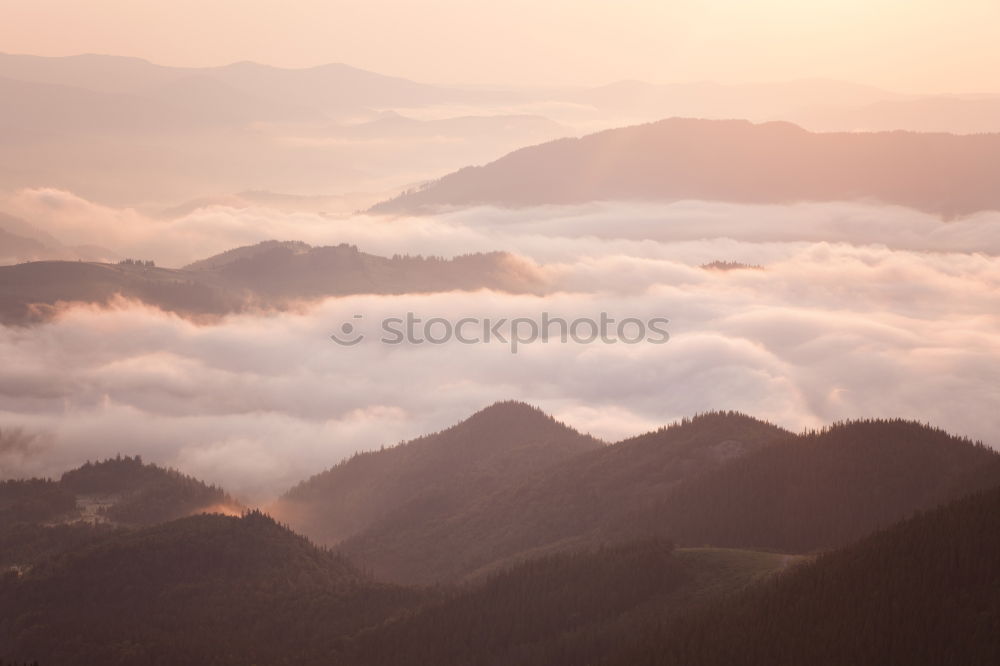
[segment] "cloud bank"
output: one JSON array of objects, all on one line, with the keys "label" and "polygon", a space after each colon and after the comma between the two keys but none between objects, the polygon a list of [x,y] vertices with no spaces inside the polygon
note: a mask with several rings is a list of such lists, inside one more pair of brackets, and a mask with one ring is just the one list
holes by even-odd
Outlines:
[{"label": "cloud bank", "polygon": [[[0,329],[0,430],[13,434],[0,449],[2,475],[56,474],[89,458],[132,452],[226,486],[251,501],[263,501],[358,450],[380,447],[448,426],[496,399],[527,399],[582,430],[613,441],[706,409],[738,409],[798,430],[865,415],[915,418],[1000,445],[1000,257],[1000,217],[984,216],[946,223],[911,211],[853,204],[758,207],[692,203],[669,205],[605,204],[568,209],[472,210],[415,219],[341,218],[253,209],[206,208],[161,224],[158,247],[138,214],[91,210],[90,224],[103,213],[126,225],[109,245],[133,243],[185,261],[184,253],[204,253],[278,233],[316,243],[348,241],[375,253],[414,252],[448,254],[491,249],[513,250],[536,264],[552,291],[546,297],[486,292],[331,298],[299,311],[277,315],[245,314],[205,326],[137,304],[122,303],[110,310],[74,306],[44,326]],[[532,344],[512,355],[507,344],[386,346],[369,339],[354,347],[339,347],[328,336],[359,313],[366,324],[408,312],[445,318],[562,316],[667,317],[672,340],[665,345]],[[698,265],[718,259],[765,265],[765,270],[708,271]],[[30,218],[55,236],[75,233],[67,217]]]}]

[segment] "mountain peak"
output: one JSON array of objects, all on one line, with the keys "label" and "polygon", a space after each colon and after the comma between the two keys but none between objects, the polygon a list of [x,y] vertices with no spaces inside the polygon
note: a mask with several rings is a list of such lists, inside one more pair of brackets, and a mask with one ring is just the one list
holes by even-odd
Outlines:
[{"label": "mountain peak", "polygon": [[335,543],[366,531],[393,532],[401,523],[410,526],[431,523],[490,491],[514,487],[543,469],[561,464],[581,453],[601,447],[602,443],[565,425],[530,404],[514,401],[501,401],[484,408],[454,426],[381,450],[359,454],[291,489],[274,509],[283,519],[325,543]]},{"label": "mountain peak", "polygon": [[527,421],[538,423],[557,423],[567,428],[573,429],[555,420],[556,419],[539,408],[526,402],[515,400],[502,400],[493,403],[479,410],[462,422],[466,424],[492,424],[498,420]]}]

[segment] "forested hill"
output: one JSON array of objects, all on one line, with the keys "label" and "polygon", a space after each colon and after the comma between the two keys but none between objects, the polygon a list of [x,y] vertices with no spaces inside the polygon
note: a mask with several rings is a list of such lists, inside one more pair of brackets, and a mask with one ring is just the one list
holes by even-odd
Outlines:
[{"label": "forested hill", "polygon": [[107,501],[107,506],[101,509],[99,517],[124,525],[148,525],[180,518],[201,511],[237,511],[240,505],[220,488],[174,470],[143,462],[139,456],[119,456],[94,463],[88,462],[78,468],[64,473],[59,482],[62,487],[78,496],[96,496]]},{"label": "forested hill", "polygon": [[481,205],[515,207],[617,200],[660,201],[701,200],[772,204],[805,201],[869,200],[915,208],[947,217],[1000,208],[1000,196],[995,175],[1000,169],[1000,134],[961,135],[902,132],[854,133],[813,133],[786,122],[751,123],[746,121],[673,118],[652,123],[604,131],[579,138],[561,139],[515,151],[483,167],[468,167],[374,207],[372,212],[387,213],[430,211],[442,207]]},{"label": "forested hill", "polygon": [[335,543],[377,525],[391,526],[405,524],[414,529],[458,514],[470,503],[501,488],[515,486],[539,471],[565,462],[578,454],[603,447],[602,443],[567,426],[525,403],[510,401],[493,404],[448,429],[381,450],[362,453],[296,486],[273,508],[277,515],[321,543]]},{"label": "forested hill", "polygon": [[505,563],[556,550],[656,536],[675,541],[678,545],[768,549],[799,553],[842,546],[877,529],[908,517],[913,511],[925,509],[1000,482],[1000,454],[984,446],[919,423],[891,420],[847,422],[816,433],[795,435],[738,413],[706,414],[646,435],[582,453],[511,484],[484,488],[449,513],[423,511],[415,504],[403,520],[375,522],[340,544],[345,552],[388,579],[406,582],[453,580],[481,574]]},{"label": "forested hill", "polygon": [[[0,657],[60,664],[344,664],[350,666],[386,666],[416,663],[544,666],[652,664],[987,664],[1000,657],[1000,453],[923,424],[897,420],[860,420],[798,435],[737,412],[710,412],[609,446],[587,437],[523,402],[500,402],[451,428],[392,448],[358,456],[296,487],[287,496],[309,507],[316,526],[359,531],[343,542],[343,555],[327,550],[256,510],[233,516],[203,514],[142,526],[185,498],[212,488],[129,456],[85,465],[55,481],[32,480],[0,484],[0,515],[34,516],[0,528]],[[163,487],[171,489],[157,511],[129,524],[71,525],[64,518],[68,499],[111,497],[105,517],[121,502]],[[401,581],[445,581],[431,588],[378,581],[371,571]]]},{"label": "forested hill", "polygon": [[662,530],[620,534],[622,524],[635,510],[661,498],[685,479],[696,477],[791,434],[771,424],[734,412],[708,413],[610,446],[590,447],[559,463],[534,469],[531,474],[499,484],[476,487],[476,493],[449,515],[422,515],[406,520],[374,524],[342,544],[344,551],[389,579],[414,582],[452,580],[492,569],[509,560],[549,551],[662,534]]},{"label": "forested hill", "polygon": [[729,666],[734,663],[749,666],[841,666],[845,664],[894,664],[938,666],[942,664],[984,665],[1000,663],[1000,487],[918,515],[850,547],[821,556],[815,563],[797,567],[777,579],[683,617],[635,633],[635,647],[611,659],[594,659],[605,666]]},{"label": "forested hill", "polygon": [[422,593],[377,583],[364,576],[340,556],[318,548],[261,513],[251,512],[240,518],[217,515],[201,515],[138,530],[120,532],[78,550],[42,561],[20,576],[8,576],[0,584],[0,654],[64,665],[124,664],[322,664],[339,638],[379,622],[423,599]]},{"label": "forested hill", "polygon": [[783,555],[744,551],[702,550],[675,551],[669,543],[653,539],[604,548],[548,555],[498,571],[476,585],[456,592],[361,636],[347,645],[344,663],[354,666],[407,666],[411,664],[504,666],[511,663],[520,666],[582,665],[600,663],[601,659],[636,641],[641,632],[654,621],[734,592],[782,570],[787,560]]},{"label": "forested hill", "polygon": [[841,546],[909,516],[913,511],[928,509],[975,491],[1000,485],[1000,454],[985,446],[915,422],[896,420],[871,420],[844,423],[766,447],[683,486],[634,521],[645,529],[660,528],[681,544],[709,544],[728,547],[761,547],[790,552],[804,552]]},{"label": "forested hill", "polygon": [[11,480],[0,482],[0,528],[29,523],[107,522],[133,526],[164,522],[205,510],[238,511],[240,506],[222,489],[171,469],[143,462],[140,456],[119,456],[101,461],[87,462],[78,468],[65,472],[58,481],[43,479]]}]

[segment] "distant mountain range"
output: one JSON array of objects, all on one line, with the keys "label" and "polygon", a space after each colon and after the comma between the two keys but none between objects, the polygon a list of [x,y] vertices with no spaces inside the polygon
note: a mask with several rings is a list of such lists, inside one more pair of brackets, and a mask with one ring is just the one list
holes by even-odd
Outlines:
[{"label": "distant mountain range", "polygon": [[[706,414],[612,445],[602,444],[521,402],[495,403],[452,428],[400,445],[357,456],[291,489],[276,508],[322,538],[343,544],[339,554],[318,546],[256,510],[226,517],[205,502],[227,499],[222,491],[131,457],[86,464],[55,481],[35,479],[0,483],[0,629],[0,653],[9,659],[66,664],[214,663],[391,665],[396,664],[694,664],[993,663],[1000,655],[1000,595],[1000,453],[924,425],[896,420],[859,421],[798,435],[732,411]],[[97,521],[87,520],[86,499],[113,498]],[[405,581],[441,581],[433,587],[379,581],[382,575]]]},{"label": "distant mountain range", "polygon": [[[143,117],[144,104],[154,103],[161,113],[185,111],[181,118],[188,122],[211,123],[257,120],[316,120],[375,107],[416,106],[432,103],[474,102],[481,94],[417,83],[404,79],[381,75],[341,64],[332,64],[303,69],[285,69],[249,62],[242,62],[220,67],[191,68],[161,66],[136,58],[101,55],[86,55],[58,58],[0,53],[0,85],[31,84],[35,88],[20,90],[26,99],[39,99],[42,95],[79,94],[86,89],[95,101],[119,103],[121,114],[135,118],[137,122],[159,120]],[[51,112],[68,114],[83,110],[52,108]],[[12,104],[5,112],[13,113],[18,106]]]},{"label": "distant mountain range", "polygon": [[980,211],[1000,209],[1000,195],[996,174],[1000,172],[1000,134],[962,136],[900,132],[866,133],[812,133],[785,122],[755,124],[744,121],[717,121],[675,118],[654,123],[605,131],[576,139],[563,139],[519,150],[481,167],[468,167],[373,207],[373,213],[428,212],[442,208],[484,205],[519,207],[615,200],[668,202],[687,199],[751,203],[780,204],[808,201],[839,201],[862,200],[912,207],[948,218]]},{"label": "distant mountain range", "polygon": [[49,234],[16,217],[0,212],[0,266],[15,263],[44,260],[64,260],[105,261],[116,259],[117,255],[111,250],[93,245],[67,246]]},{"label": "distant mountain range", "polygon": [[158,268],[142,261],[113,264],[76,261],[43,261],[0,267],[0,324],[26,324],[47,320],[64,304],[87,303],[106,305],[118,298],[135,300],[189,317],[216,316],[253,309],[282,309],[295,302],[351,294],[417,293],[489,288],[518,293],[536,292],[544,286],[510,254],[498,253],[464,255],[447,260],[433,257],[400,256],[388,258],[367,254],[350,245],[313,247],[301,242],[270,241],[232,250],[179,269]]},{"label": "distant mountain range", "polygon": [[[514,108],[527,98],[517,91],[428,85],[335,63],[304,69],[287,69],[246,62],[207,68],[166,67],[135,58],[89,55],[55,58],[0,53],[0,98],[17,102],[0,106],[0,168],[6,189],[54,186],[106,204],[165,208],[193,199],[222,197],[250,189],[323,196],[383,191],[523,145],[572,133],[559,122]],[[392,112],[431,107],[443,109],[426,117],[408,118]],[[363,199],[367,207],[377,196]]]},{"label": "distant mountain range", "polygon": [[834,107],[852,109],[886,101],[906,103],[910,97],[868,86],[827,79],[816,78],[774,83],[724,84],[709,82],[673,83],[660,84],[631,80],[620,81],[572,93],[569,98],[576,102],[593,106],[607,113],[628,117],[661,118],[675,116],[717,119],[736,118],[760,121],[775,120],[790,120],[811,109]]},{"label": "distant mountain range", "polygon": [[205,68],[168,67],[133,58],[99,55],[58,57],[0,54],[0,98],[17,102],[0,106],[0,169],[6,189],[55,187],[104,204],[163,211],[186,201],[227,198],[237,192],[266,191],[326,199],[324,212],[339,199],[338,214],[368,207],[393,192],[469,164],[481,164],[520,147],[593,131],[676,117],[794,122],[813,131],[907,130],[911,131],[1000,132],[1000,95],[907,96],[851,83],[819,79],[753,84],[619,82],[591,88],[520,89],[499,87],[430,85],[335,63],[296,70],[248,62]]},{"label": "distant mountain range", "polygon": [[670,117],[690,117],[710,119],[743,119],[759,122],[782,120],[792,122],[814,131],[883,131],[902,130],[918,132],[985,133],[1000,133],[1000,94],[929,95],[901,94],[872,87],[827,79],[816,78],[777,83],[726,85],[709,82],[654,84],[638,81],[621,81],[607,85],[571,93],[568,99],[600,109],[605,114],[639,122]]}]

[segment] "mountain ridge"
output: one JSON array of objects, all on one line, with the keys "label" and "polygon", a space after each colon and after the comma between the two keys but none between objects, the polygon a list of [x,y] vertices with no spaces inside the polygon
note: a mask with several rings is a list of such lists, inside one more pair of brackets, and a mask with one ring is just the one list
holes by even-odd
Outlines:
[{"label": "mountain ridge", "polygon": [[580,433],[527,404],[516,401],[504,401],[488,406],[449,428],[380,450],[359,453],[335,466],[298,484],[287,492],[272,509],[280,517],[321,543],[336,544],[370,524],[423,521],[429,516],[445,516],[461,507],[473,497],[566,459],[574,453],[603,446],[598,440]]},{"label": "mountain ridge", "polygon": [[[351,513],[349,507],[369,504],[348,490],[356,485],[394,487],[399,478],[388,460],[406,448],[368,453],[298,486],[285,496],[285,520],[324,543],[336,543],[344,552],[383,578],[410,584],[477,578],[507,564],[561,550],[621,542],[650,535],[674,540],[680,545],[767,549],[798,552],[837,547],[921,509],[1000,482],[1000,452],[919,423],[897,420],[858,421],[835,425],[822,431],[792,434],[766,422],[734,412],[706,413],[627,440],[578,452],[560,461],[488,484],[466,487],[459,502],[442,500],[431,492],[414,501],[398,500],[406,509]],[[417,477],[430,489],[447,479],[447,465],[436,463],[421,467]],[[330,510],[350,517],[349,528],[324,526]],[[511,436],[521,436],[508,425],[516,416],[491,426]],[[862,519],[855,514],[870,505]]]},{"label": "mountain ridge", "polygon": [[441,208],[489,205],[514,208],[543,205],[568,205],[607,200],[659,201],[702,200],[748,203],[790,203],[800,201],[872,200],[936,213],[948,218],[1000,207],[992,175],[1000,165],[1000,134],[964,135],[906,132],[816,133],[782,120],[755,124],[744,120],[710,120],[670,118],[656,122],[602,131],[579,138],[565,138],[517,150],[483,166],[467,167],[370,208],[373,213],[425,213]]},{"label": "mountain ridge", "polygon": [[299,303],[352,294],[425,293],[461,290],[493,289],[515,293],[536,293],[547,288],[541,275],[526,261],[504,252],[467,254],[449,258],[397,255],[390,258],[364,252],[352,245],[312,246],[296,241],[265,241],[255,245],[235,248],[179,269],[158,267],[142,261],[125,260],[115,264],[78,261],[39,261],[0,267],[0,323],[24,325],[48,321],[69,303],[87,303],[107,307],[119,299],[133,300],[190,318],[207,318],[260,309],[282,310]]}]

